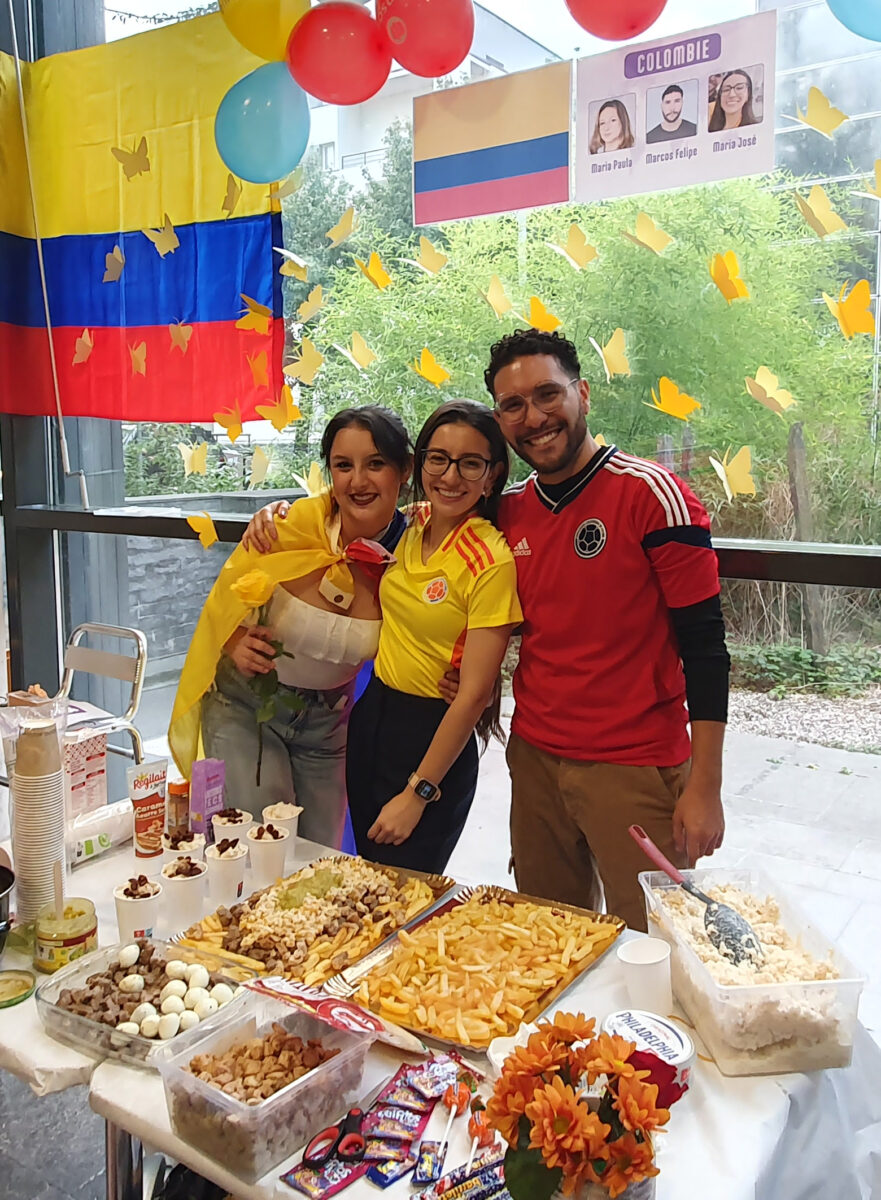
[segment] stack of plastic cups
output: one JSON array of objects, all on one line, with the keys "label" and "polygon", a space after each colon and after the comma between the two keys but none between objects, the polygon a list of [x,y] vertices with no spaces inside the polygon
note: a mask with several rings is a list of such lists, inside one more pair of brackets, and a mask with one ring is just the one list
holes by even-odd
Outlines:
[{"label": "stack of plastic cups", "polygon": [[16,883],[16,916],[19,923],[29,923],[35,919],[40,908],[54,901],[53,870],[56,861],[66,865],[64,776],[61,760],[59,735],[54,719],[36,718],[22,724],[17,741],[15,763],[11,778],[12,813],[11,826]]}]

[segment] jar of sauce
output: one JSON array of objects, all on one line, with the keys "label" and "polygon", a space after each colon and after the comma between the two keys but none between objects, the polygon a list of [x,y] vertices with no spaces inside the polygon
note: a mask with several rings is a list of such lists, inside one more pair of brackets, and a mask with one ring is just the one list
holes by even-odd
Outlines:
[{"label": "jar of sauce", "polygon": [[189,831],[189,822],[190,788],[189,781],[170,781],[167,786],[166,815],[166,830],[169,835],[177,833],[185,833]]},{"label": "jar of sauce", "polygon": [[35,939],[34,966],[43,973],[53,973],[76,959],[97,948],[97,919],[94,904],[90,899],[73,897],[65,899],[64,910],[60,917],[56,913],[54,902],[40,908],[35,925]]}]

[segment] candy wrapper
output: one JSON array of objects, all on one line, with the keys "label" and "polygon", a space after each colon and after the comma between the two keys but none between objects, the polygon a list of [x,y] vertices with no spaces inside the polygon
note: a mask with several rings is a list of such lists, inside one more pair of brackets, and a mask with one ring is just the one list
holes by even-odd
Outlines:
[{"label": "candy wrapper", "polygon": [[430,1060],[422,1066],[411,1071],[408,1077],[409,1086],[423,1097],[435,1100],[440,1098],[449,1086],[456,1086],[459,1064],[449,1054],[441,1054]]},{"label": "candy wrapper", "polygon": [[317,1170],[301,1165],[295,1167],[280,1178],[290,1186],[308,1197],[324,1200],[334,1195],[367,1173],[367,1163],[350,1164],[332,1158],[323,1168]]},{"label": "candy wrapper", "polygon": [[469,1170],[462,1166],[447,1174],[431,1186],[415,1194],[410,1200],[438,1200],[442,1197],[447,1197],[452,1189],[469,1180],[478,1176],[484,1177],[484,1172],[490,1172],[494,1175],[496,1186],[500,1187],[503,1176],[504,1148],[496,1146],[478,1155]]},{"label": "candy wrapper", "polygon": [[445,1200],[499,1200],[508,1194],[506,1189],[500,1179],[498,1171],[493,1168],[486,1168],[458,1183],[454,1184],[441,1193]]},{"label": "candy wrapper", "polygon": [[379,1187],[385,1189],[412,1171],[416,1164],[416,1158],[409,1154],[402,1162],[387,1162],[371,1166],[365,1175],[369,1181]]},{"label": "candy wrapper", "polygon": [[394,1140],[411,1142],[416,1136],[424,1115],[399,1108],[383,1107],[371,1111],[365,1118],[361,1127],[364,1136],[389,1141]]},{"label": "candy wrapper", "polygon": [[422,1096],[409,1086],[406,1080],[407,1068],[402,1068],[395,1077],[388,1089],[383,1095],[383,1103],[391,1106],[408,1110],[419,1113],[430,1113],[434,1107],[435,1101]]},{"label": "candy wrapper", "polygon": [[372,1162],[402,1162],[407,1158],[410,1152],[410,1142],[368,1138],[364,1158]]},{"label": "candy wrapper", "polygon": [[434,1141],[423,1141],[420,1145],[413,1178],[415,1184],[427,1184],[438,1180],[441,1174],[447,1150],[447,1144]]}]

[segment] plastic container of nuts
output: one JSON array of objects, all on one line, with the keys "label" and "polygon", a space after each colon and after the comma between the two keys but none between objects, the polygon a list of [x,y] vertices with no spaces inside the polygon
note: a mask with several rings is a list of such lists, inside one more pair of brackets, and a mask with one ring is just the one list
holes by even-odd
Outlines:
[{"label": "plastic container of nuts", "polygon": [[[157,1064],[164,1083],[171,1125],[176,1134],[251,1184],[303,1147],[314,1133],[343,1114],[360,1096],[365,1061],[373,1039],[372,1034],[337,1030],[310,1015],[274,1001],[260,1000],[233,1025],[228,1023],[200,1041],[197,1049],[190,1047]],[[284,1042],[284,1038],[320,1042],[320,1053],[311,1058],[335,1052],[287,1084],[283,1080],[309,1063],[308,1048],[302,1055],[294,1043]],[[286,1047],[284,1075],[276,1048]],[[266,1097],[261,1094],[283,1084]]]}]

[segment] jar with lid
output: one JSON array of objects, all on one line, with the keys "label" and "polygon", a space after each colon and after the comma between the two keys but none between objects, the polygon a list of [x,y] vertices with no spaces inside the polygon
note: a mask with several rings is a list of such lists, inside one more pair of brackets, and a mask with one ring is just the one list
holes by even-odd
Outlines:
[{"label": "jar with lid", "polygon": [[93,902],[86,898],[73,897],[65,899],[63,913],[58,917],[54,903],[50,902],[39,910],[35,926],[34,967],[45,973],[52,973],[67,965],[72,961],[97,948],[97,918]]},{"label": "jar with lid", "polygon": [[167,786],[166,815],[167,834],[184,833],[189,831],[189,806],[190,786],[188,781],[170,781]]}]

